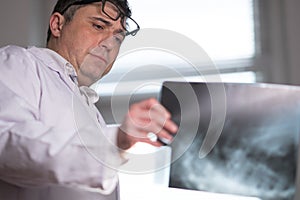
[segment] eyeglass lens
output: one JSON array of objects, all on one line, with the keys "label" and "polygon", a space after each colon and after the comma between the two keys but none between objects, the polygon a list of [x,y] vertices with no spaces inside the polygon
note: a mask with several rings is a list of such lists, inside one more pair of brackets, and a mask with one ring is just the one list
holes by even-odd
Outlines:
[{"label": "eyeglass lens", "polygon": [[[126,17],[116,5],[109,1],[105,1],[105,0],[103,2],[102,8],[102,12],[106,15],[113,20],[118,20],[119,17],[122,17],[122,20],[121,20],[123,28],[127,31],[127,34],[131,34],[135,35],[136,33],[139,29],[139,27],[136,22],[129,17]],[[124,18],[127,21],[125,22],[124,23]],[[124,16],[121,16],[122,15]]]},{"label": "eyeglass lens", "polygon": [[102,4],[102,9],[103,13],[107,15],[107,16],[113,20],[117,20],[120,17],[121,13],[119,9],[119,8],[109,1],[104,1],[103,6]]}]

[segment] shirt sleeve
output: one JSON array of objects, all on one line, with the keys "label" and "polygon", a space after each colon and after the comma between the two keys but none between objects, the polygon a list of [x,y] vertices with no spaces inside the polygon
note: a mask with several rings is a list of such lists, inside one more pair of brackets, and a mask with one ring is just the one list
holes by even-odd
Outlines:
[{"label": "shirt sleeve", "polygon": [[[85,138],[86,133],[94,132],[90,127],[83,130],[81,136],[75,132],[66,133],[62,134],[62,130],[58,130],[54,127],[46,124],[38,118],[38,103],[33,99],[26,98],[39,95],[39,87],[35,77],[29,75],[33,72],[26,70],[22,72],[22,67],[18,72],[8,67],[4,70],[4,65],[6,65],[11,58],[1,55],[0,60],[0,66],[2,72],[7,71],[0,76],[0,179],[12,184],[25,187],[39,187],[53,184],[76,185],[83,185],[91,187],[96,187],[105,191],[113,191],[117,183],[116,168],[122,162],[118,151],[112,142],[106,142],[104,132],[115,132],[115,130],[103,127],[97,134],[97,141],[93,140],[93,135],[86,136],[85,144],[81,140]],[[17,87],[10,87],[6,81],[9,78],[15,78],[14,81],[19,83]],[[24,73],[27,78],[25,78],[26,84],[21,84],[20,80],[21,76],[11,74],[20,72],[24,77]],[[22,89],[28,91],[29,95],[24,96],[20,95]],[[15,65],[24,64],[24,60],[18,58]],[[105,139],[99,140],[99,134]],[[112,141],[116,136],[110,136]]]}]

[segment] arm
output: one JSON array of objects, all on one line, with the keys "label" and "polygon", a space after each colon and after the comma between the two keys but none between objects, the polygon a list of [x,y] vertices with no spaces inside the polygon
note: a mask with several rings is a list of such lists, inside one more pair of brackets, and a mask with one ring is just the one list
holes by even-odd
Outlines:
[{"label": "arm", "polygon": [[[29,59],[23,57],[12,55],[8,57],[1,54],[0,65],[1,70],[0,77],[0,179],[13,184],[21,186],[30,187],[54,184],[76,184],[107,189],[109,186],[106,187],[102,184],[107,181],[113,183],[108,185],[112,185],[116,184],[114,168],[108,168],[103,161],[116,157],[116,163],[119,155],[112,144],[108,142],[105,136],[110,130],[103,127],[95,127],[86,119],[87,124],[79,127],[70,126],[69,124],[64,128],[49,124],[43,120],[40,114],[40,100],[41,92],[40,87],[39,74],[32,69],[27,69],[23,66],[35,66],[35,63],[30,63]],[[93,142],[83,144],[79,138],[78,131],[84,136],[89,136]],[[66,121],[63,116],[58,116],[63,125]],[[93,156],[101,157],[100,161]],[[48,109],[49,112],[55,112],[54,110]],[[8,60],[14,60],[13,63]],[[83,115],[82,118],[88,118]],[[96,134],[97,138],[93,139]]]},{"label": "arm", "polygon": [[[70,133],[61,146],[59,151],[51,153],[53,148],[56,148],[61,139],[60,136],[63,132],[47,125],[36,119],[35,113],[34,109],[19,97],[13,93],[0,82],[0,103],[1,107],[0,114],[0,178],[10,183],[22,186],[37,186],[53,184],[81,184],[96,187],[102,187],[103,180],[115,179],[112,172],[90,154],[84,145],[79,142],[75,142],[77,134]],[[99,146],[90,147],[95,152],[105,154],[109,154],[110,148],[104,138],[103,141],[99,141]]]}]

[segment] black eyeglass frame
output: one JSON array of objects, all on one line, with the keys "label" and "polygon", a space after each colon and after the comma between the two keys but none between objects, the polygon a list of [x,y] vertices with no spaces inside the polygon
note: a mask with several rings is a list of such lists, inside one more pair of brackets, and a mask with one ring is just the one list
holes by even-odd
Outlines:
[{"label": "black eyeglass frame", "polygon": [[[66,6],[66,7],[59,13],[63,15],[71,6],[76,5],[85,5],[90,4],[96,2],[102,2],[102,10],[101,10],[105,15],[111,19],[111,20],[116,21],[121,17],[121,22],[122,26],[126,32],[126,36],[130,35],[135,36],[140,29],[140,27],[136,21],[132,18],[124,13],[120,7],[111,1],[107,0],[82,0],[80,1],[76,1]],[[108,2],[109,2],[115,6],[116,6],[119,12],[119,13],[115,18],[110,16],[105,10],[105,3]],[[133,21],[136,25],[137,28],[136,29],[132,31],[128,31],[128,30],[124,24],[127,24],[123,21],[126,20],[129,19]]]}]

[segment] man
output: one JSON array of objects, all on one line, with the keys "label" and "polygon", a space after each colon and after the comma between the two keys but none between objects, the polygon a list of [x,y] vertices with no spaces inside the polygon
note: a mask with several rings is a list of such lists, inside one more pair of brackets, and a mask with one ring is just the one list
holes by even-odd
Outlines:
[{"label": "man", "polygon": [[[170,120],[171,116],[155,99],[149,99],[131,106],[121,126],[117,129],[107,127],[94,104],[98,99],[96,93],[88,87],[109,72],[118,54],[120,46],[127,35],[135,35],[140,28],[131,17],[131,13],[126,0],[58,0],[50,19],[47,43],[47,48],[39,48],[33,47],[26,49],[13,46],[3,47],[0,51],[0,167],[0,199],[117,199],[118,180],[116,173],[117,167],[125,162],[121,153],[139,141],[149,143],[156,146],[162,146],[160,141],[146,136],[150,133],[165,140],[172,140],[172,136],[177,130],[177,126]],[[91,194],[83,191],[92,190],[96,193]]]}]

